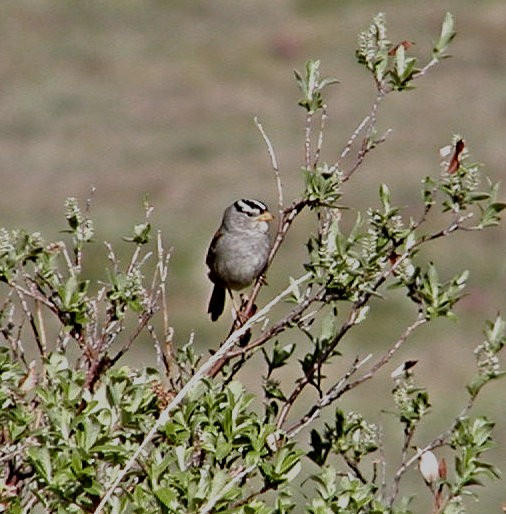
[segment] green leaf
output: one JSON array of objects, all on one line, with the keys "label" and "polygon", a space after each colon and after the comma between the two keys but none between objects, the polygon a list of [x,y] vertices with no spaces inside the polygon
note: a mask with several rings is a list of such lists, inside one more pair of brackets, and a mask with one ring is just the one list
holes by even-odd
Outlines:
[{"label": "green leaf", "polygon": [[33,447],[28,448],[27,451],[28,456],[35,468],[37,472],[46,483],[51,483],[53,477],[52,472],[51,456],[49,451],[47,448],[37,447],[31,446]]},{"label": "green leaf", "polygon": [[178,508],[179,504],[178,500],[179,496],[177,492],[170,488],[166,487],[159,487],[154,490],[154,493],[159,502],[168,510],[172,512],[173,510]]},{"label": "green leaf", "polygon": [[450,43],[454,38],[456,34],[455,27],[455,17],[451,13],[447,12],[445,15],[442,25],[441,32],[439,39],[434,46],[433,51],[433,59],[439,59],[444,56],[445,51]]},{"label": "green leaf", "polygon": [[150,239],[151,231],[151,224],[147,222],[135,225],[133,229],[133,235],[129,237],[123,237],[123,241],[134,243],[138,245],[144,245],[148,243]]}]

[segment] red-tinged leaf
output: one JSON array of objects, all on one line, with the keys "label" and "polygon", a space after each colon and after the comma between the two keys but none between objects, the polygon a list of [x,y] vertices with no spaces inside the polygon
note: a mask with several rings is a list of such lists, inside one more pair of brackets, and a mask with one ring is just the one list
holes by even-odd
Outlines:
[{"label": "red-tinged leaf", "polygon": [[399,43],[389,50],[388,55],[391,56],[395,56],[397,51],[400,46],[403,46],[405,50],[407,50],[416,43],[407,40],[403,40],[403,41]]},{"label": "red-tinged leaf", "polygon": [[439,467],[438,471],[439,475],[439,478],[444,481],[447,477],[447,466],[446,461],[443,457],[439,462]]},{"label": "red-tinged leaf", "polygon": [[461,139],[456,142],[455,149],[450,161],[447,172],[450,174],[457,172],[460,166],[460,158],[465,146],[465,142]]}]

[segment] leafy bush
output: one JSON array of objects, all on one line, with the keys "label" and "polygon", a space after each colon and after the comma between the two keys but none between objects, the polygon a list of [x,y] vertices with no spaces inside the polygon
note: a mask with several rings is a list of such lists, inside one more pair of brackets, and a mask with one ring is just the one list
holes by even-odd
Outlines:
[{"label": "leafy bush", "polygon": [[[321,161],[326,115],[325,90],[337,81],[321,77],[319,61],[308,62],[303,73],[294,74],[302,95],[299,103],[306,113],[302,195],[286,203],[274,147],[258,119],[256,123],[270,156],[278,194],[278,225],[268,264],[273,261],[294,221],[304,209],[314,216],[316,231],[308,237],[305,273],[264,306],[255,307],[256,296],[265,281],[258,279],[232,325],[230,334],[206,361],[196,351],[192,342],[176,346],[165,301],[169,257],[159,232],[153,237],[150,219],[152,208],[145,202],[146,217],[125,240],[132,244],[131,260],[123,266],[108,242],[109,273],[106,282],[92,281],[82,269],[95,233],[88,206],[83,210],[74,198],[68,199],[65,213],[70,241],[45,242],[39,234],[17,230],[0,232],[0,277],[4,299],[0,309],[0,329],[5,343],[0,352],[2,442],[0,504],[5,512],[22,513],[42,508],[46,512],[191,512],[282,513],[294,510],[316,513],[406,513],[416,511],[418,502],[403,491],[407,471],[418,464],[435,512],[464,513],[464,500],[484,478],[498,478],[499,472],[483,458],[492,445],[493,422],[471,413],[476,399],[488,382],[502,376],[498,356],[506,341],[504,321],[499,317],[485,325],[485,340],[474,350],[478,369],[467,385],[468,401],[446,430],[429,442],[418,437],[420,423],[428,422],[431,404],[427,390],[414,379],[416,361],[406,360],[392,374],[392,398],[379,407],[392,409],[403,433],[399,464],[386,466],[381,427],[369,422],[370,412],[347,411],[337,404],[342,397],[377,376],[418,328],[440,318],[456,318],[453,309],[465,291],[467,271],[443,279],[436,263],[424,260],[419,250],[459,231],[471,232],[497,225],[505,205],[497,201],[498,186],[483,178],[479,166],[471,161],[465,141],[458,135],[443,149],[441,169],[423,181],[419,216],[407,219],[400,207],[393,204],[389,186],[380,186],[378,204],[353,217],[343,204],[348,183],[372,151],[389,137],[376,134],[378,108],[388,94],[413,89],[415,81],[443,59],[455,34],[453,17],[448,13],[428,62],[420,68],[407,40],[393,45],[387,38],[384,18],[380,13],[359,37],[357,59],[373,77],[377,97],[333,164]],[[399,289],[414,308],[412,320],[375,361],[371,355],[347,357],[340,350],[342,341],[360,324],[368,323],[372,300],[392,301],[391,289]],[[120,360],[141,335],[151,337],[158,351],[158,370],[117,367]],[[260,350],[266,366],[261,380],[263,398],[248,392],[237,375]],[[339,359],[347,370],[334,378],[327,365]],[[433,451],[444,446],[454,462],[451,467]],[[283,379],[286,369],[296,370],[296,380]],[[322,411],[332,411],[332,421],[320,422]],[[30,361],[28,345],[36,347],[37,355]],[[308,405],[308,389],[316,393],[316,400]],[[295,340],[304,354],[297,358]],[[271,320],[274,305],[281,313]],[[289,333],[289,343],[279,339]],[[302,489],[304,499],[293,492]]]}]

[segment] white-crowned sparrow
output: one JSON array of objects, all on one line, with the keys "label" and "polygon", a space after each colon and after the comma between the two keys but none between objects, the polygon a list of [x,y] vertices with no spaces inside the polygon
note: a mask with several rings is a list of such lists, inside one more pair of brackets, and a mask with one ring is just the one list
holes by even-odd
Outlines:
[{"label": "white-crowned sparrow", "polygon": [[251,199],[239,199],[225,210],[221,225],[212,239],[206,258],[206,263],[209,268],[208,275],[214,286],[208,309],[211,318],[214,322],[222,314],[224,307],[226,290],[240,290],[250,285],[262,272],[266,265],[271,245],[270,237],[268,231],[268,223],[273,217],[263,202]]}]

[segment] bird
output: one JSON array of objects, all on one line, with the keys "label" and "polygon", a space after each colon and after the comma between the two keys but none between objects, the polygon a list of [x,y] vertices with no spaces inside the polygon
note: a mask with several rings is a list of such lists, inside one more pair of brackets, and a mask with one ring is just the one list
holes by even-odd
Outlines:
[{"label": "bird", "polygon": [[209,303],[208,310],[212,321],[217,321],[224,309],[226,291],[244,289],[255,281],[262,273],[266,267],[271,247],[271,240],[269,232],[269,223],[273,218],[265,203],[258,200],[242,198],[236,201],[225,209],[221,224],[211,241],[206,258],[206,263],[209,269],[208,276],[214,285]]}]

